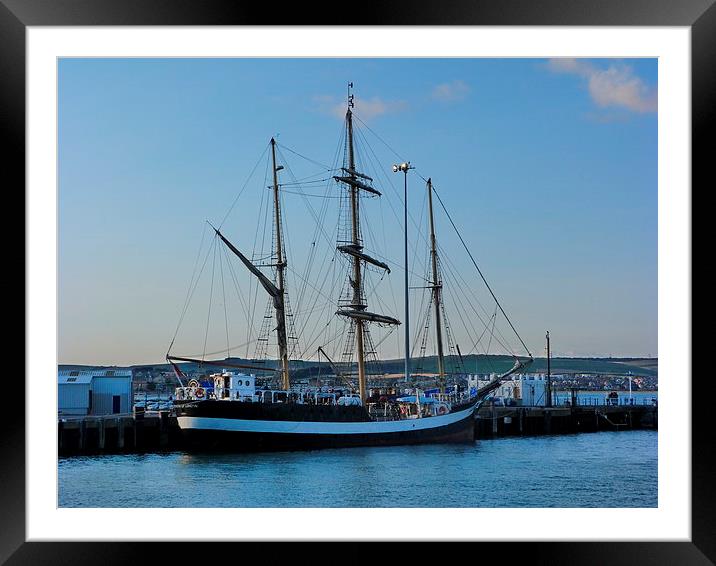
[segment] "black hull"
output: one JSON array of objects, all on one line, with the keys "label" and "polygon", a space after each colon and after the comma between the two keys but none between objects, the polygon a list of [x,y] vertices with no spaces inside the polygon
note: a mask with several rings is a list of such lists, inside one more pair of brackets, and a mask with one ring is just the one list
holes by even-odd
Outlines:
[{"label": "black hull", "polygon": [[474,420],[472,416],[465,422],[461,421],[445,427],[415,432],[381,433],[341,435],[323,434],[305,434],[261,433],[191,429],[181,430],[188,448],[195,452],[241,452],[286,451],[375,446],[389,446],[446,443],[471,443],[475,442],[474,427]]},{"label": "black hull", "polygon": [[[416,430],[405,429],[400,431],[355,433],[347,434],[278,432],[225,430],[187,427],[182,429],[186,447],[193,452],[248,452],[310,450],[355,447],[411,445],[445,443],[470,443],[475,442],[474,411],[466,411],[465,416],[449,424]],[[177,408],[177,415],[213,419],[226,419],[246,421],[256,420],[277,422],[298,420],[308,422],[332,424],[349,422],[360,423],[372,422],[363,407],[348,407],[284,406],[243,403],[206,401]]]}]

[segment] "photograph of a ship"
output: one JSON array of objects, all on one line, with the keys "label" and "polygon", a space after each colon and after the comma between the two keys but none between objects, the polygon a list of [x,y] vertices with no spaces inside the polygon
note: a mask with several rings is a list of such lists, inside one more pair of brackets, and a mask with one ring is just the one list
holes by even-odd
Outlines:
[{"label": "photograph of a ship", "polygon": [[[653,507],[657,504],[656,360],[656,60],[536,59],[67,59],[59,60],[60,358],[58,400],[60,506],[408,507],[419,506]],[[220,468],[242,489],[220,504],[201,495],[200,480]],[[262,480],[294,482],[285,469],[311,467],[315,486],[302,475],[302,490],[267,499]],[[495,475],[509,475],[520,488],[503,498],[485,496]],[[429,482],[462,486],[460,497],[419,497]],[[362,482],[381,486],[383,496],[366,498],[352,474],[367,467]],[[327,466],[331,471],[332,498],[318,495]],[[595,477],[593,494],[577,488],[588,468]],[[131,475],[134,491],[117,496],[116,487]],[[606,502],[596,494],[605,489],[622,494]],[[169,489],[157,497],[157,481]],[[168,488],[176,480],[189,489]]]},{"label": "photograph of a ship", "polygon": [[[212,399],[205,399],[203,388],[180,388],[176,410],[178,425],[194,446],[199,448],[229,446],[237,450],[282,449],[384,445],[474,441],[474,413],[479,403],[509,375],[526,366],[532,356],[526,362],[516,356],[513,367],[476,391],[460,395],[446,391],[446,379],[442,321],[444,313],[441,303],[442,283],[433,216],[433,189],[431,180],[427,178],[431,278],[426,280],[430,295],[425,327],[427,332],[430,314],[434,317],[438,370],[436,384],[438,391],[427,397],[417,387],[412,396],[389,399],[383,396],[368,402],[366,344],[375,358],[370,329],[372,324],[393,327],[402,325],[398,318],[370,311],[365,287],[366,269],[370,266],[380,272],[391,272],[388,264],[367,254],[359,210],[362,197],[379,197],[383,194],[373,185],[373,178],[358,170],[357,149],[354,138],[354,103],[353,83],[348,83],[344,151],[327,184],[326,198],[336,193],[332,180],[344,187],[343,199],[349,212],[339,226],[349,228],[336,239],[336,250],[347,259],[345,276],[339,275],[348,284],[336,301],[338,308],[334,315],[346,319],[344,357],[355,361],[357,384],[350,381],[351,371],[340,373],[348,388],[344,395],[319,398],[314,390],[291,389],[288,329],[296,326],[287,322],[286,255],[284,250],[279,175],[284,166],[277,163],[275,138],[270,139],[272,195],[272,248],[269,256],[274,278],[269,278],[216,228],[212,228],[219,239],[257,279],[271,300],[268,313],[273,309],[279,365],[280,390],[263,390],[259,401],[255,391],[246,392],[244,383],[249,376],[242,373],[228,372],[215,375]],[[405,318],[409,317],[407,205],[404,209],[404,282]],[[181,361],[226,366],[228,362],[178,357],[167,353],[180,381],[183,373],[174,362]],[[405,367],[404,382],[410,381],[410,354],[409,325],[405,324]],[[407,176],[411,164],[404,162],[393,166],[393,172],[403,171],[407,195]],[[266,370],[258,366],[245,369]]]}]

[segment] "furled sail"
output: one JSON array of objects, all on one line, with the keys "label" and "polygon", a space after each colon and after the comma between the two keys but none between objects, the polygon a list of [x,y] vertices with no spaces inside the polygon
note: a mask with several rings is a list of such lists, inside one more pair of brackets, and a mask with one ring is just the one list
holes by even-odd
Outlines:
[{"label": "furled sail", "polygon": [[191,362],[202,365],[209,365],[221,367],[229,367],[241,369],[249,369],[259,371],[271,371],[274,369],[262,366],[229,362],[225,360],[206,360],[195,358],[172,356],[167,356],[167,359],[173,367],[175,371],[181,373],[182,376],[186,377],[181,371],[175,361]]},{"label": "furled sail", "polygon": [[387,264],[369,256],[361,251],[361,246],[349,245],[344,245],[342,246],[338,246],[337,249],[342,252],[353,256],[363,260],[371,264],[386,270],[390,274],[390,269]]},{"label": "furled sail", "polygon": [[276,327],[279,350],[285,353],[287,346],[287,336],[284,312],[284,296],[280,289],[272,282],[245,256],[228,240],[215,228],[217,234],[227,246],[244,264],[258,279],[261,284],[268,293],[273,298],[273,305],[276,311],[277,328]]},{"label": "furled sail", "polygon": [[374,180],[370,177],[362,173],[358,172],[353,169],[344,167],[340,168],[342,170],[350,175],[351,175],[365,179],[371,182]]},{"label": "furled sail", "polygon": [[346,183],[357,188],[361,189],[378,196],[382,195],[379,191],[372,187],[352,177],[340,176],[334,176],[333,178],[338,181]]},{"label": "furled sail", "polygon": [[183,388],[183,384],[182,377],[186,379],[186,375],[182,372],[178,365],[167,355],[167,360],[171,365],[179,383]]},{"label": "furled sail", "polygon": [[399,325],[402,323],[394,318],[387,316],[362,310],[352,309],[343,309],[337,311],[336,314],[341,316],[373,322],[395,325]]},{"label": "furled sail", "polygon": [[280,290],[245,256],[217,229],[215,229],[217,234],[227,246],[259,280],[262,285],[265,289],[274,299],[280,298],[283,303]]}]

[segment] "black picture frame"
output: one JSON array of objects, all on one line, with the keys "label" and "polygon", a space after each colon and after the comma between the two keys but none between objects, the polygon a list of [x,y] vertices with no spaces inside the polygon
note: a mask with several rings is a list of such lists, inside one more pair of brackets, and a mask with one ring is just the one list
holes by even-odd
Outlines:
[{"label": "black picture frame", "polygon": [[[716,0],[545,0],[533,2],[513,0],[425,2],[391,0],[373,4],[336,3],[330,10],[317,3],[313,9],[302,3],[281,4],[279,9],[264,3],[245,3],[233,0],[0,0],[0,119],[5,133],[4,178],[12,171],[15,184],[6,183],[6,192],[25,193],[18,189],[25,184],[25,39],[27,26],[208,25],[319,25],[495,25],[582,26],[686,26],[691,28],[692,110],[692,183],[705,189],[712,159],[709,141],[713,137],[716,100]],[[499,552],[502,562],[529,562],[537,564],[707,564],[716,562],[716,506],[714,502],[716,471],[712,456],[716,446],[713,422],[709,418],[708,404],[714,397],[714,380],[709,374],[691,375],[692,368],[686,366],[684,379],[691,378],[692,390],[699,393],[692,396],[692,537],[690,542],[578,542],[483,543],[479,552]],[[134,561],[172,560],[179,555],[183,561],[207,559],[205,545],[192,544],[168,550],[155,543],[25,542],[25,405],[17,400],[3,407],[0,470],[0,560],[10,564],[110,564]],[[9,264],[19,272],[24,260]],[[354,555],[342,549],[333,557]],[[511,531],[520,533],[519,525],[511,525]],[[14,275],[19,284],[25,278]],[[252,552],[241,554],[249,560]],[[17,211],[25,208],[20,202]]]}]

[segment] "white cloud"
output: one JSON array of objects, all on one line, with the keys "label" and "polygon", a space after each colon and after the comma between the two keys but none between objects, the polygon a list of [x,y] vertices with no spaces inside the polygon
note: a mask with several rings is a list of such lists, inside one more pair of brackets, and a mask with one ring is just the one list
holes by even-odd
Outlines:
[{"label": "white cloud", "polygon": [[456,80],[449,83],[443,83],[435,86],[432,91],[431,95],[433,99],[445,102],[459,101],[465,99],[470,91],[470,87],[462,80]]},{"label": "white cloud", "polygon": [[[365,98],[359,98],[357,95],[354,100],[355,104],[354,110],[356,115],[362,119],[369,120],[385,114],[400,112],[407,108],[407,102],[400,100],[385,100],[379,97]],[[345,100],[338,101],[335,97],[321,95],[313,98],[321,111],[329,113],[337,117],[342,118],[346,115],[347,103]]]},{"label": "white cloud", "polygon": [[635,75],[632,68],[623,64],[611,64],[605,69],[599,68],[587,61],[578,59],[562,58],[549,60],[548,68],[554,72],[574,74],[581,77],[586,81],[591,98],[599,107],[621,107],[635,112],[644,113],[657,111],[657,96],[656,89],[651,88],[639,77]]}]

